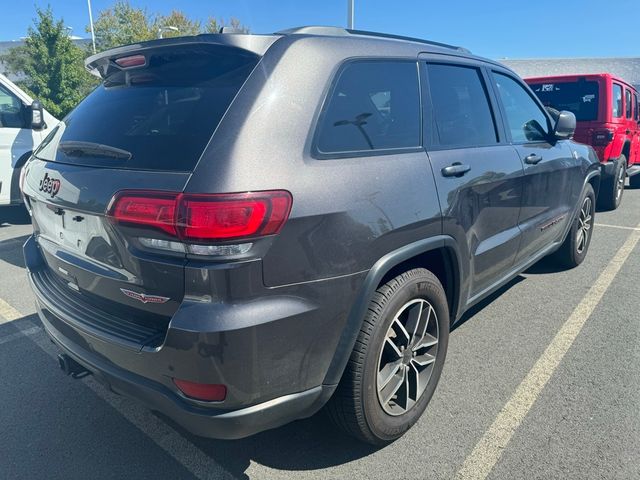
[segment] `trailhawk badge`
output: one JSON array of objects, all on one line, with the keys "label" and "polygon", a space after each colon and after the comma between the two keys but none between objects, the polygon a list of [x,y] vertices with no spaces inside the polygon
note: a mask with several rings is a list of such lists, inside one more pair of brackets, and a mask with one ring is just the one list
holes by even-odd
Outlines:
[{"label": "trailhawk badge", "polygon": [[121,288],[120,287],[121,292],[125,295],[136,300],[140,301],[145,304],[150,303],[163,304],[170,300],[170,298],[161,296],[152,295],[148,295]]}]

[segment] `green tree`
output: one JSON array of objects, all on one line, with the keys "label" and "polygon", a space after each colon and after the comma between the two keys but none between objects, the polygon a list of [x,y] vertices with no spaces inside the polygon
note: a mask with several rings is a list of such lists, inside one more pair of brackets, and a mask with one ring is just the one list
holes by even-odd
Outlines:
[{"label": "green tree", "polygon": [[160,15],[156,17],[153,26],[158,35],[161,28],[171,27],[176,29],[177,31],[167,29],[163,33],[163,37],[167,38],[170,37],[192,35],[197,35],[202,32],[202,27],[199,21],[190,19],[182,12],[174,9],[169,15],[165,16]]},{"label": "green tree", "polygon": [[[204,25],[198,20],[191,19],[183,12],[175,9],[167,15],[151,13],[146,9],[132,6],[128,0],[117,0],[110,8],[100,11],[94,26],[97,50],[101,51],[119,46],[159,38],[161,29],[164,38],[179,36],[196,35],[200,33],[217,33],[222,26],[230,26],[248,34],[249,29],[236,18],[231,18],[228,23],[223,20],[211,16]],[[87,27],[87,33],[91,29]]]},{"label": "green tree", "polygon": [[24,45],[13,49],[2,59],[9,71],[23,78],[17,83],[33,97],[39,99],[47,110],[55,116],[62,117],[75,107],[97,82],[84,68],[84,51],[72,42],[62,19],[56,20],[50,7],[45,10],[36,8],[37,17],[29,28],[27,37]]},{"label": "green tree", "polygon": [[237,30],[243,33],[249,33],[250,31],[248,27],[241,24],[240,20],[232,16],[228,23],[221,19],[210,16],[205,26],[204,31],[208,33],[218,33],[221,27],[228,26]]},{"label": "green tree", "polygon": [[127,0],[118,0],[111,8],[101,11],[94,25],[94,29],[96,38],[96,47],[98,51],[101,51],[118,46],[149,40],[157,38],[157,33],[154,29],[153,22],[146,9],[133,7]]}]

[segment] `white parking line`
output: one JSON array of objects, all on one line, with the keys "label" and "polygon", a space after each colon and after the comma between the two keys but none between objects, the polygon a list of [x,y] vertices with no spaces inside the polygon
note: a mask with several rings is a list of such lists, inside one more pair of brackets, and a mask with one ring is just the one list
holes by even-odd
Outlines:
[{"label": "white parking line", "polygon": [[[235,477],[229,472],[163,421],[141,406],[132,401],[108,391],[91,377],[87,377],[81,381],[99,397],[105,401],[198,479],[230,479]],[[30,321],[15,325],[19,331],[3,338],[7,339],[14,335],[26,336],[55,360],[59,352],[50,341],[42,328]],[[0,324],[9,322],[26,317],[6,302],[0,298]],[[0,338],[0,344],[4,342]]]},{"label": "white parking line", "polygon": [[618,229],[628,230],[635,231],[640,231],[640,228],[636,227],[632,227],[616,225],[609,224],[595,223],[594,225],[597,227],[613,228]]},{"label": "white parking line", "polygon": [[480,480],[486,478],[498,461],[515,432],[535,402],[594,310],[640,239],[640,225],[630,235],[594,283],[524,379],[499,413],[492,424],[475,446],[457,473],[456,478],[460,480]]}]

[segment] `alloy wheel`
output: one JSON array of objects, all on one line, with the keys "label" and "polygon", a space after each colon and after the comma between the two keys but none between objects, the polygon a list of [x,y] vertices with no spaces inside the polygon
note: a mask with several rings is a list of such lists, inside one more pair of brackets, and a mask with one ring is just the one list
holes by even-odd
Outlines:
[{"label": "alloy wheel", "polygon": [[395,316],[389,327],[380,351],[377,370],[377,394],[380,404],[385,412],[393,416],[402,415],[412,408],[419,400],[427,387],[436,360],[438,345],[438,323],[436,313],[432,305],[426,299],[415,299],[406,303]]},{"label": "alloy wheel", "polygon": [[581,208],[578,220],[578,229],[576,239],[577,254],[582,254],[587,247],[593,220],[593,203],[591,197],[586,197]]},{"label": "alloy wheel", "polygon": [[623,193],[625,184],[625,169],[621,168],[619,172],[618,176],[616,179],[616,204],[620,199]]}]

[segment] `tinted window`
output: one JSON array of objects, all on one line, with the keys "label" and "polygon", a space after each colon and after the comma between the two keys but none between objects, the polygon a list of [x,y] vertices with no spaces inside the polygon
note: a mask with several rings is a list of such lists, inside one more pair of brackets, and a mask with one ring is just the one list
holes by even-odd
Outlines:
[{"label": "tinted window", "polygon": [[626,118],[632,118],[632,96],[631,92],[627,89],[625,89],[625,114]]},{"label": "tinted window", "polygon": [[446,146],[463,146],[495,144],[497,140],[494,121],[487,97],[486,90],[479,71],[475,68],[438,64],[428,64],[428,70],[429,84],[433,107],[433,115],[437,129],[440,144]]},{"label": "tinted window", "polygon": [[2,85],[0,85],[0,127],[11,128],[25,128],[25,111],[20,100]]},{"label": "tinted window", "polygon": [[420,145],[420,102],[417,66],[414,62],[356,62],[346,65],[338,76],[338,80],[323,113],[317,141],[318,150],[324,153],[350,152],[415,147]]},{"label": "tinted window", "polygon": [[245,55],[224,47],[202,45],[158,50],[147,59],[147,67],[118,71],[112,74],[60,123],[56,130],[35,153],[40,158],[61,162],[88,165],[155,170],[186,171],[192,170],[229,105],[258,60],[252,55]]},{"label": "tinted window", "polygon": [[638,98],[636,93],[634,93],[633,96],[633,103],[635,107],[634,114],[634,119],[638,120],[639,116],[639,112],[638,107],[639,107],[638,102]]},{"label": "tinted window", "polygon": [[496,84],[498,93],[504,106],[507,122],[511,135],[512,141],[516,143],[528,142],[546,140],[549,130],[548,119],[542,110],[522,85],[510,77],[493,71],[494,80]]},{"label": "tinted window", "polygon": [[597,120],[598,114],[599,90],[599,86],[598,82],[592,81],[578,81],[576,82],[558,82],[552,83],[548,82],[535,84],[530,85],[534,92],[545,106],[553,108],[559,111],[564,110],[570,111],[575,114],[577,121],[588,121]]},{"label": "tinted window", "polygon": [[622,87],[617,84],[613,84],[612,115],[614,118],[618,118],[622,117],[623,108],[622,93]]}]

